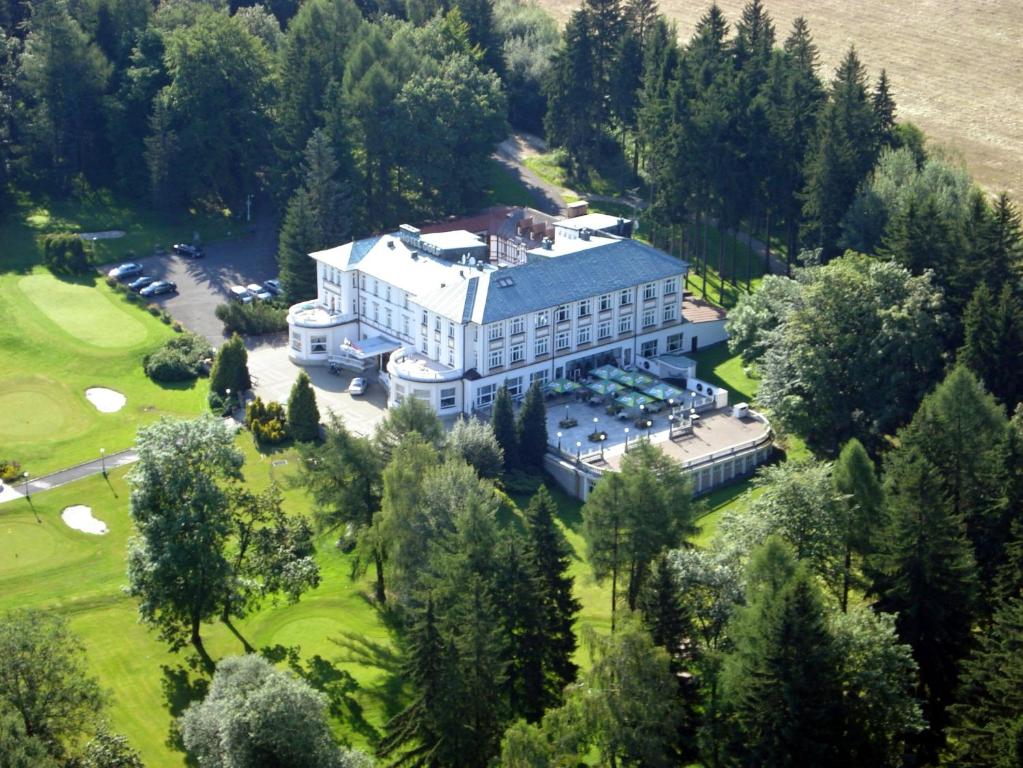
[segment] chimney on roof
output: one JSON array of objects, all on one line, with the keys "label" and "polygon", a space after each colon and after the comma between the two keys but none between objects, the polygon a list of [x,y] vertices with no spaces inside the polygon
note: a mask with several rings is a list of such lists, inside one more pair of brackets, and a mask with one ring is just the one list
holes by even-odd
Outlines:
[{"label": "chimney on roof", "polygon": [[542,247],[546,250],[552,250],[552,241],[549,237],[544,237],[542,243]]},{"label": "chimney on roof", "polygon": [[588,228],[584,227],[579,230],[578,236],[580,240],[588,241],[590,240],[591,230]]},{"label": "chimney on roof", "polygon": [[568,204],[566,207],[566,218],[570,219],[585,215],[588,213],[588,201],[580,200]]}]

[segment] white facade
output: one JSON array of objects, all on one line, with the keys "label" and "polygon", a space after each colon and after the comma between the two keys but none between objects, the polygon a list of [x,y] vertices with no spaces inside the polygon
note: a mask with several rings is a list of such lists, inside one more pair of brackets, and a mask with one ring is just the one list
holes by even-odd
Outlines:
[{"label": "white facade", "polygon": [[388,405],[410,396],[429,402],[442,416],[489,407],[500,385],[507,386],[513,395],[524,395],[532,382],[577,377],[597,364],[614,361],[627,368],[659,355],[688,353],[696,324],[685,322],[681,307],[687,264],[635,241],[589,234],[534,249],[524,265],[498,268],[489,263],[487,245],[466,231],[424,235],[404,225],[400,232],[351,243],[310,255],[317,263],[317,297],[291,307],[288,318],[291,360],[300,364],[324,364],[367,339],[373,349],[388,351],[365,363],[378,369],[389,390]]}]

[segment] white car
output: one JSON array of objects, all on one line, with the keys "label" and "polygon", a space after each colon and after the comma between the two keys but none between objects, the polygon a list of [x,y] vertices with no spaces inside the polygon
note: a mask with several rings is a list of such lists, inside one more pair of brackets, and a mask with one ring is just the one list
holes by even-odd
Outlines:
[{"label": "white car", "polygon": [[262,301],[268,300],[272,298],[272,294],[259,284],[254,283],[246,286],[246,288],[253,297]]},{"label": "white car", "polygon": [[229,288],[229,294],[231,299],[239,301],[245,304],[251,303],[254,299],[247,289],[241,286],[236,285]]},{"label": "white car", "polygon": [[353,396],[364,394],[367,384],[365,379],[361,377],[354,377],[351,381],[347,389],[348,393]]}]

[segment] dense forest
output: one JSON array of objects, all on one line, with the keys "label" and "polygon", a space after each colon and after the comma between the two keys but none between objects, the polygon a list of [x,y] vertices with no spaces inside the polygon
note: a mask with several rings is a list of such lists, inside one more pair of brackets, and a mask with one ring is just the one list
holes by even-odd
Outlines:
[{"label": "dense forest", "polygon": [[[111,188],[161,208],[243,208],[249,195],[264,195],[281,215],[279,262],[285,295],[308,296],[312,250],[398,223],[469,210],[478,204],[486,162],[510,126],[543,133],[577,181],[609,163],[623,166],[648,199],[641,232],[682,228],[682,252],[706,275],[711,260],[725,281],[725,239],[711,253],[711,229],[763,237],[768,277],[729,314],[730,347],[760,379],[758,399],[787,441],[806,444],[806,455],[762,470],[748,506],[726,517],[709,547],[690,547],[699,505],[679,468],[643,442],[597,486],[582,510],[588,564],[596,581],[612,584],[611,631],[578,638],[569,549],[555,521],[555,503],[538,481],[547,440],[541,394],[532,389],[517,417],[502,391],[489,424],[461,424],[450,434],[411,398],[367,438],[329,422],[324,442],[303,448],[302,480],[314,502],[316,520],[285,520],[276,497],[239,497],[237,450],[216,425],[203,420],[145,431],[131,512],[140,536],[129,553],[129,590],[172,649],[190,646],[206,661],[200,622],[241,615],[265,594],[297,595],[320,579],[310,557],[312,529],[335,531],[373,581],[374,599],[402,624],[407,706],[391,718],[375,751],[380,764],[422,766],[702,765],[707,766],[1021,766],[1023,759],[1023,233],[1014,203],[979,191],[962,165],[897,117],[894,89],[883,70],[872,82],[853,47],[826,83],[811,32],[799,19],[781,40],[763,3],[751,0],[733,27],[713,5],[686,42],[648,0],[586,0],[561,31],[539,7],[515,0],[270,0],[270,5],[236,5],[214,0],[4,0],[0,7],[0,214],[21,194],[70,198],[88,188]],[[0,626],[0,765],[134,766],[120,737],[99,733],[81,758],[67,718],[98,707],[99,695],[61,621],[25,616]],[[262,765],[277,728],[291,729],[293,755],[279,764],[361,766],[369,757],[337,749],[315,693],[250,656],[219,665],[209,695],[182,718],[182,744],[205,765]],[[179,541],[158,514],[172,497],[183,520],[200,508],[213,523],[200,543]],[[272,531],[244,557],[231,558],[241,508],[252,531]],[[61,697],[63,709],[1,690],[26,681],[28,688]],[[9,661],[35,655],[55,658],[50,679]],[[513,525],[509,496],[523,490],[531,500]],[[167,440],[192,446],[171,457],[158,450]],[[256,724],[245,718],[262,706],[275,713]],[[772,250],[785,254],[784,270],[772,269]],[[580,640],[592,663],[578,668]]]}]

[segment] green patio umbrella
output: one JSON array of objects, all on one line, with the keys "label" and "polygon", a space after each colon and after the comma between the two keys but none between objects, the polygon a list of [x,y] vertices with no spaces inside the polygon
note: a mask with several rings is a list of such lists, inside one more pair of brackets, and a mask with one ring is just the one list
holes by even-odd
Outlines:
[{"label": "green patio umbrella", "polygon": [[548,389],[553,392],[560,394],[576,391],[580,388],[579,384],[573,381],[565,379],[556,379],[549,384]]},{"label": "green patio umbrella", "polygon": [[640,375],[634,372],[630,372],[620,369],[616,369],[616,372],[612,374],[612,378],[616,381],[627,386],[635,386],[636,379]]},{"label": "green patio umbrella", "polygon": [[609,364],[598,367],[592,371],[591,375],[605,380],[618,378],[616,374],[622,372],[617,367]]},{"label": "green patio umbrella", "polygon": [[615,402],[626,408],[635,408],[653,402],[654,399],[642,393],[631,391],[621,393],[615,398]]},{"label": "green patio umbrella", "polygon": [[601,380],[593,381],[587,382],[586,386],[592,391],[598,394],[603,395],[613,394],[621,388],[616,382]]},{"label": "green patio umbrella", "polygon": [[681,390],[664,382],[656,382],[642,389],[645,394],[657,399],[666,401],[670,399],[681,399],[685,393]]},{"label": "green patio umbrella", "polygon": [[637,373],[635,376],[635,383],[631,386],[641,389],[655,384],[657,381],[654,377],[641,373]]}]

